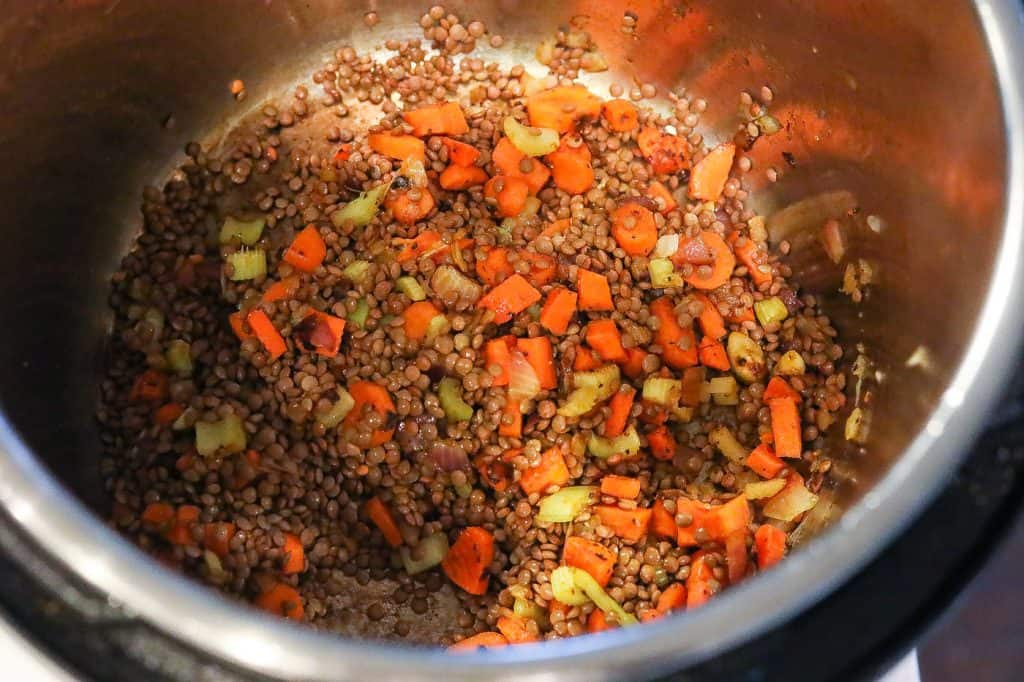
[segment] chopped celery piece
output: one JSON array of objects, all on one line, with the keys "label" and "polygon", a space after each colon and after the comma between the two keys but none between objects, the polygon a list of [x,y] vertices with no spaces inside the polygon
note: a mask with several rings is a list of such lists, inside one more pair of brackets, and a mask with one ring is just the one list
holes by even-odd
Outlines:
[{"label": "chopped celery piece", "polygon": [[694,411],[694,407],[684,406],[676,406],[671,409],[672,415],[680,422],[689,422],[693,419]]},{"label": "chopped celery piece", "polygon": [[468,499],[472,493],[473,489],[469,483],[465,483],[465,484],[454,486],[454,490],[458,496],[462,499]]},{"label": "chopped celery piece", "polygon": [[267,274],[266,253],[261,249],[235,251],[227,257],[227,261],[232,267],[232,273],[230,277],[231,281],[241,281],[250,280]]},{"label": "chopped celery piece", "polygon": [[755,383],[765,375],[766,367],[764,353],[760,346],[748,336],[741,332],[731,332],[728,337],[727,344],[727,354],[733,371],[740,380],[747,384]]},{"label": "chopped celery piece", "polygon": [[[563,566],[552,571],[551,584],[555,599],[561,602],[571,605],[580,605],[588,600],[593,602],[597,607],[607,614],[612,616],[621,626],[636,624],[637,620],[633,615],[625,611],[621,605],[611,597],[587,571],[573,567]],[[573,601],[565,601],[560,595],[571,597]],[[557,578],[558,583],[556,589],[556,576],[559,572],[563,572]]]},{"label": "chopped celery piece", "polygon": [[369,272],[370,262],[363,260],[354,260],[345,267],[342,271],[343,276],[356,284],[363,284]]},{"label": "chopped celery piece", "polygon": [[143,314],[142,321],[149,327],[152,334],[151,339],[159,339],[163,332],[165,324],[165,317],[162,311],[157,308],[147,308]]},{"label": "chopped celery piece", "polygon": [[247,440],[241,419],[236,415],[232,414],[216,422],[199,422],[195,423],[196,441],[196,448],[200,455],[208,457],[218,454],[229,454],[245,450]]},{"label": "chopped celery piece", "polygon": [[401,292],[408,296],[412,301],[417,302],[422,301],[426,299],[426,292],[422,286],[415,277],[409,276],[402,276],[397,279],[396,284],[396,288]]},{"label": "chopped celery piece", "polygon": [[585,604],[588,600],[588,596],[576,584],[574,577],[574,571],[581,570],[566,566],[560,566],[551,572],[550,582],[554,599],[569,606],[579,606]]},{"label": "chopped celery piece", "polygon": [[342,208],[331,215],[331,222],[335,227],[340,228],[348,221],[359,227],[367,225],[374,217],[390,186],[390,183],[384,183],[372,189],[362,193],[355,199],[351,201]]},{"label": "chopped celery piece", "polygon": [[169,344],[166,353],[167,363],[171,370],[177,374],[183,376],[191,375],[193,371],[193,364],[191,356],[190,346],[186,341],[180,340],[172,340]]},{"label": "chopped celery piece", "polygon": [[789,350],[780,357],[774,369],[777,374],[785,376],[798,376],[804,374],[806,370],[806,365],[800,353],[795,350]]},{"label": "chopped celery piece", "polygon": [[788,316],[788,310],[782,300],[777,297],[771,297],[754,303],[754,310],[757,317],[762,326],[766,326],[774,322],[783,322]]},{"label": "chopped celery piece", "polygon": [[338,388],[339,397],[337,401],[331,406],[329,410],[318,418],[317,423],[327,428],[333,428],[343,420],[355,406],[355,399],[343,388]]},{"label": "chopped celery piece", "polygon": [[219,233],[219,243],[223,245],[229,243],[233,238],[237,238],[244,245],[251,246],[258,242],[261,237],[265,224],[265,219],[261,217],[246,221],[240,220],[232,216],[228,216],[223,223]]},{"label": "chopped celery piece", "polygon": [[448,318],[442,314],[438,314],[431,319],[428,323],[426,334],[426,339],[430,341],[446,333],[450,328],[450,324]]},{"label": "chopped celery piece", "polygon": [[598,400],[603,400],[609,398],[619,389],[621,382],[620,371],[618,365],[607,365],[593,371],[577,372],[573,375],[574,387],[579,388],[591,388],[597,391]]},{"label": "chopped celery piece", "polygon": [[730,376],[712,378],[708,383],[708,392],[715,404],[722,405],[737,405],[739,401],[739,390],[738,385],[734,377]]},{"label": "chopped celery piece", "polygon": [[566,417],[579,417],[589,412],[597,406],[600,401],[598,390],[590,387],[582,387],[574,390],[568,395],[565,403],[557,409],[559,415]]},{"label": "chopped celery piece", "polygon": [[556,523],[571,522],[596,499],[597,486],[569,486],[545,497],[540,502],[538,512],[535,519],[543,523]]},{"label": "chopped celery piece", "polygon": [[643,400],[667,407],[675,406],[680,400],[682,393],[682,382],[678,380],[663,377],[651,376],[644,380],[642,395]]},{"label": "chopped celery piece", "polygon": [[774,496],[780,492],[785,486],[786,482],[784,479],[774,479],[770,480],[754,482],[744,485],[744,493],[749,500],[755,500],[769,498]]},{"label": "chopped celery piece", "polygon": [[682,276],[674,271],[674,266],[671,260],[667,258],[654,258],[649,261],[648,267],[652,285],[657,288],[681,287],[684,283]]},{"label": "chopped celery piece", "polygon": [[354,310],[348,314],[346,319],[352,324],[360,328],[361,329],[365,327],[369,312],[369,305],[365,299],[359,299]]},{"label": "chopped celery piece", "polygon": [[738,441],[730,430],[723,426],[718,426],[711,430],[708,436],[709,442],[721,452],[726,457],[734,462],[742,464],[744,463],[749,453],[747,449]]},{"label": "chopped celery piece", "polygon": [[449,551],[449,545],[447,537],[444,532],[439,531],[424,538],[413,548],[402,546],[399,553],[405,570],[408,575],[415,575],[428,570],[440,564]]},{"label": "chopped celery piece", "polygon": [[558,149],[559,143],[559,136],[557,131],[553,129],[531,127],[521,124],[513,116],[506,116],[503,122],[503,129],[509,140],[518,151],[525,155],[533,157],[549,154]]},{"label": "chopped celery piece", "polygon": [[473,408],[463,400],[461,384],[455,379],[448,376],[440,380],[438,391],[438,399],[441,407],[449,421],[469,421],[473,415]]},{"label": "chopped celery piece", "polygon": [[435,270],[430,281],[431,286],[436,295],[447,305],[458,303],[460,299],[473,304],[481,297],[482,291],[480,284],[468,277],[452,266],[442,265]]},{"label": "chopped celery piece", "polygon": [[591,434],[587,447],[590,454],[601,459],[606,459],[617,454],[627,457],[632,457],[638,454],[641,446],[639,436],[634,426],[630,426],[623,434],[614,438],[606,438]]},{"label": "chopped celery piece", "polygon": [[546,611],[537,604],[522,597],[516,597],[513,606],[513,611],[516,616],[533,620],[543,626],[547,624],[547,618]]}]

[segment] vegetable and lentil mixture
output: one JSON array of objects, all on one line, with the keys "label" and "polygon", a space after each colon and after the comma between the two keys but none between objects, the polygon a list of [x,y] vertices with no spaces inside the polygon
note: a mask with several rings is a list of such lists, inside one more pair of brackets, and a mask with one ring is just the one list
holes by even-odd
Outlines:
[{"label": "vegetable and lentil mixture", "polygon": [[[669,92],[669,114],[658,114],[643,101],[657,92],[652,84],[602,97],[576,82],[581,71],[602,71],[607,63],[584,31],[568,28],[537,48],[545,77],[470,56],[478,41],[500,48],[503,39],[436,6],[421,18],[425,40],[388,40],[374,58],[344,46],[311,77],[321,96],[300,85],[289,104],[267,104],[216,150],[189,143],[186,159],[163,188],[144,191],[142,232],[113,279],[114,333],[100,410],[113,524],[161,561],[269,612],[339,632],[437,643],[461,649],[556,638],[635,624],[699,606],[720,591],[784,559],[792,530],[815,505],[829,470],[822,436],[845,401],[836,332],[811,295],[801,294],[768,242],[763,219],[747,208],[741,178],[751,164],[732,141],[710,145],[696,130],[705,102]],[[767,93],[748,119],[737,121],[743,136],[764,114]]]}]

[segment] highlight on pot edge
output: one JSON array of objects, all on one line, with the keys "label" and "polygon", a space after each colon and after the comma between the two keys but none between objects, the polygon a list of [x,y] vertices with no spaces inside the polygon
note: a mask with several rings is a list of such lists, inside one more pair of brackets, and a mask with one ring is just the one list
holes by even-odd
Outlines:
[{"label": "highlight on pot edge", "polygon": [[[773,183],[787,168],[754,165],[748,150],[773,146],[789,162],[770,87],[722,94],[738,103],[733,138],[711,139],[700,132],[706,101],[646,83],[601,81],[608,62],[583,25],[569,25],[536,46],[535,62],[506,64],[502,36],[438,6],[421,16],[422,37],[385,41],[373,55],[342,46],[289,97],[260,104],[214,148],[193,142],[165,187],[144,189],[141,232],[113,279],[110,300],[115,319],[99,414],[113,526],[158,560],[239,601],[328,631],[444,645],[455,651],[532,642],[627,627],[700,606],[723,590],[770,568],[830,520],[834,443],[860,449],[870,422],[870,367],[862,348],[847,348],[815,296],[803,291],[783,259],[794,226],[815,223],[813,244],[846,272],[843,289],[855,303],[871,293],[872,265],[845,255],[847,232],[864,219],[847,191],[818,196],[764,217],[751,210],[745,177]],[[638,17],[625,11],[620,30],[634,32]],[[238,79],[229,92],[244,103],[245,83]]]}]

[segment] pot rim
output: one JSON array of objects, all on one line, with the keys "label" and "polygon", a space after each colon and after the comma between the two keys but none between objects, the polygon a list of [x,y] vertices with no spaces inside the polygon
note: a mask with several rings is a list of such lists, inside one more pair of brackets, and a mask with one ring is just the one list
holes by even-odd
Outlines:
[{"label": "pot rim", "polygon": [[642,628],[617,629],[593,636],[456,656],[438,649],[344,639],[278,619],[214,595],[211,591],[157,564],[95,517],[49,473],[0,413],[0,503],[19,527],[65,568],[161,631],[226,662],[272,676],[309,679],[487,679],[548,680],[554,676],[591,680],[628,676],[632,678],[694,663],[760,634],[807,609],[869,562],[924,509],[954,472],[1008,378],[1022,335],[1021,312],[1024,308],[1024,267],[1024,94],[1014,72],[1024,61],[1024,11],[1012,0],[976,0],[975,7],[995,71],[1001,101],[1006,149],[1005,202],[1002,239],[978,322],[959,367],[923,429],[880,481],[830,529],[771,572],[725,593],[698,611],[661,619]]}]

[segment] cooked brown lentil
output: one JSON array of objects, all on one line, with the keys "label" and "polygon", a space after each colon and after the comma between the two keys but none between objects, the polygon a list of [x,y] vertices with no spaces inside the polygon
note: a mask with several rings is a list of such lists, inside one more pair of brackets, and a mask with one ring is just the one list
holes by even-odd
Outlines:
[{"label": "cooked brown lentil", "polygon": [[[593,605],[554,610],[550,578],[570,534],[599,541],[616,559],[606,590],[629,614],[647,614],[669,582],[689,580],[699,549],[712,592],[729,582],[727,550],[705,527],[693,529],[699,546],[681,545],[646,532],[638,541],[621,538],[588,509],[569,523],[544,523],[535,518],[543,493],[523,493],[515,482],[552,446],[563,448],[570,485],[595,485],[608,473],[638,478],[643,485],[636,500],[604,499],[623,510],[646,509],[659,500],[681,530],[698,520],[679,500],[719,503],[734,498],[760,477],[716,451],[708,434],[725,424],[746,449],[770,439],[772,428],[763,377],[739,388],[733,406],[705,399],[669,422],[677,442],[667,461],[616,454],[604,461],[587,455],[587,438],[602,434],[610,409],[601,405],[579,418],[558,413],[572,387],[573,367],[589,319],[612,318],[624,332],[624,347],[643,350],[634,384],[659,373],[673,377],[654,338],[663,324],[648,308],[658,294],[674,296],[678,325],[692,329],[704,308],[689,286],[659,290],[651,283],[647,257],[627,255],[612,236],[609,214],[620,203],[643,196],[650,178],[663,182],[680,206],[655,218],[659,234],[695,238],[702,229],[765,245],[765,233],[745,205],[741,179],[733,176],[712,208],[687,196],[689,172],[655,177],[636,147],[636,131],[614,132],[602,118],[580,122],[569,146],[590,148],[596,183],[577,196],[548,185],[539,191],[537,216],[504,226],[480,190],[442,191],[436,182],[451,153],[437,137],[426,138],[425,163],[427,182],[407,190],[410,201],[432,194],[437,206],[413,226],[396,221],[384,206],[364,228],[330,219],[359,193],[391,180],[393,190],[411,182],[400,164],[369,149],[366,132],[410,131],[392,97],[408,108],[460,98],[470,129],[458,138],[482,152],[478,164],[494,175],[490,156],[507,115],[525,119],[523,95],[539,88],[520,64],[507,69],[467,55],[486,34],[493,48],[504,39],[435,5],[419,21],[425,40],[389,40],[379,59],[343,46],[312,77],[321,99],[300,84],[289,102],[268,102],[214,151],[193,141],[185,149],[187,159],[164,186],[143,191],[141,233],[112,280],[110,303],[116,319],[99,414],[112,524],[161,561],[248,602],[277,582],[298,589],[308,623],[341,633],[447,644],[495,626],[519,599],[551,613],[529,626],[544,639],[585,633]],[[613,312],[580,314],[553,343],[560,384],[523,403],[522,437],[501,436],[507,389],[494,383],[503,370],[485,360],[485,342],[501,336],[542,336],[535,306],[500,326],[468,299],[440,301],[428,284],[440,265],[456,266],[474,280],[487,251],[501,244],[555,259],[555,281],[538,286],[545,296],[554,286],[573,286],[580,267],[606,275],[614,297]],[[772,255],[767,262],[771,283],[756,287],[741,262],[726,283],[707,294],[732,331],[743,331],[760,346],[770,370],[789,349],[800,353],[807,371],[787,378],[802,400],[803,457],[782,470],[805,472],[814,491],[825,484],[831,463],[823,454],[825,433],[846,401],[837,332],[812,296],[786,280],[790,270]],[[437,568],[411,577],[362,508],[372,495],[384,500],[398,522],[402,543],[418,561],[422,539],[441,531],[454,540],[466,526],[484,526],[496,540],[488,593],[477,597],[455,588]],[[272,357],[256,338],[238,339],[227,322],[230,312],[262,310],[284,339],[291,339],[313,309],[348,319],[338,355],[305,352],[292,341],[280,357]],[[226,258],[244,249],[236,236],[218,245],[217,229],[228,216],[262,216],[266,226],[252,247],[264,251],[269,273],[236,282]],[[407,336],[402,319],[410,295],[394,285],[400,276],[418,276],[448,317],[448,329],[423,342]],[[335,428],[319,423],[344,388],[359,380],[374,382],[392,396],[395,413],[386,419],[373,410]],[[671,116],[638,107],[640,126],[673,127],[702,157],[702,138],[695,130],[707,102],[670,92]],[[560,32],[545,51],[550,76],[540,88],[577,78],[583,54],[597,51],[587,32]],[[235,415],[242,421],[247,452],[196,453],[193,425]],[[280,255],[308,223],[326,244],[324,263],[306,275]],[[198,509],[184,536],[168,543],[169,529],[142,520],[154,502]],[[430,229],[443,235],[444,252],[397,262],[395,239],[412,239]],[[152,369],[168,382],[160,400],[176,407],[161,420],[137,393],[137,377]],[[454,377],[473,415],[467,423],[447,419],[436,384],[444,376]],[[645,439],[665,412],[638,400],[629,417]],[[748,311],[773,296],[784,302],[788,316],[763,325]],[[201,524],[229,522],[222,556],[212,555]],[[281,575],[289,535],[303,546],[303,570]],[[655,85],[610,86],[609,93],[637,100],[657,95]],[[296,276],[296,288],[279,301],[260,302],[271,283]],[[511,484],[497,490],[482,473],[493,465],[510,466]],[[766,519],[758,501],[750,530],[765,522],[789,532],[796,523]],[[345,270],[358,260],[368,263],[367,280],[356,283]],[[708,277],[712,268],[685,263],[679,274]],[[514,271],[529,276],[532,266],[512,251]],[[538,237],[551,222],[570,219],[567,229]],[[632,33],[640,17],[627,11],[621,28]],[[527,174],[539,160],[524,158],[518,170]],[[740,156],[735,173],[749,171],[750,159]],[[766,106],[775,95],[766,85],[759,94]],[[363,18],[369,28],[381,19],[372,11]],[[244,83],[234,81],[231,94],[244,96]],[[178,346],[178,360],[167,357],[172,341]],[[454,246],[460,237],[471,237],[473,246]],[[395,436],[379,440],[380,429],[393,429]]]}]

